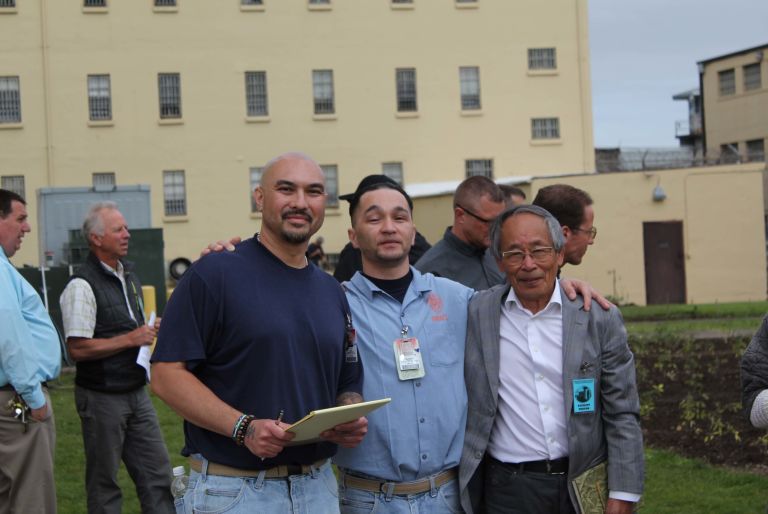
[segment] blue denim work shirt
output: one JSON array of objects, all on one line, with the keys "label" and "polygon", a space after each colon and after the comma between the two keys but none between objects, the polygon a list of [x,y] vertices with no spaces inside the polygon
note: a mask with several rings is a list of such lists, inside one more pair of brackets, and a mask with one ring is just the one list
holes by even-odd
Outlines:
[{"label": "blue denim work shirt", "polygon": [[[368,433],[358,447],[351,449],[340,448],[334,460],[340,468],[390,481],[409,481],[429,476],[460,464],[466,419],[467,399],[464,377],[464,353],[467,323],[467,308],[474,291],[456,282],[420,272],[411,266],[413,277],[402,304],[373,284],[358,272],[344,284],[357,335],[356,344],[366,372],[362,394],[367,401],[390,396],[392,402],[368,415]],[[426,375],[422,378],[403,381],[398,379],[393,344],[400,337],[403,326],[409,327],[408,336],[418,338]]]},{"label": "blue denim work shirt", "polygon": [[41,408],[45,403],[45,399],[40,382],[53,379],[59,375],[61,364],[61,348],[58,334],[37,292],[16,270],[0,246],[0,328],[0,386],[11,384],[31,408]]}]

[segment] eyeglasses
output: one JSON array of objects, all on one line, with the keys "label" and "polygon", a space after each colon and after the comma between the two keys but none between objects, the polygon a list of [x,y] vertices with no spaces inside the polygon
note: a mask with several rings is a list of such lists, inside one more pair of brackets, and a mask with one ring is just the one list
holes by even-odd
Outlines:
[{"label": "eyeglasses", "polygon": [[527,256],[530,256],[535,263],[540,264],[546,264],[554,253],[554,247],[537,247],[530,250],[530,252],[518,250],[510,250],[501,253],[501,257],[508,263],[516,266],[522,264]]},{"label": "eyeglasses", "polygon": [[456,203],[456,207],[460,208],[465,212],[476,219],[485,224],[489,224],[495,220],[492,219],[487,219],[480,216],[476,214],[470,210]]},{"label": "eyeglasses", "polygon": [[587,229],[575,228],[570,229],[575,232],[583,232],[588,234],[590,239],[595,239],[597,234],[597,228],[594,226],[590,227],[592,228]]}]

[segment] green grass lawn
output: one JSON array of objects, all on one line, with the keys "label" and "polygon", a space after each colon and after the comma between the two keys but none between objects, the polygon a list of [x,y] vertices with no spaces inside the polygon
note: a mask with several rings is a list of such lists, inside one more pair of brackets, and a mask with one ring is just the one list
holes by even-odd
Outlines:
[{"label": "green grass lawn", "polygon": [[[764,513],[768,500],[768,477],[715,468],[693,460],[681,458],[671,453],[647,449],[646,491],[642,512],[665,514],[698,514],[702,513],[735,514]],[[65,374],[52,388],[57,430],[56,473],[59,514],[82,514],[86,512],[84,481],[84,459],[79,418],[74,407],[72,374]],[[185,464],[179,453],[183,442],[183,436],[180,418],[162,402],[153,397],[173,465]],[[120,480],[124,496],[123,514],[138,514],[140,510],[134,489],[125,469],[121,467]]]}]

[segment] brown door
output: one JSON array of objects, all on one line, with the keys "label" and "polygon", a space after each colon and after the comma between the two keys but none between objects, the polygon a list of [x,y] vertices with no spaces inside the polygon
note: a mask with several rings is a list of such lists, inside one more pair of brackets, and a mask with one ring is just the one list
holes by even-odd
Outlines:
[{"label": "brown door", "polygon": [[685,303],[686,299],[685,278],[685,263],[683,245],[683,237],[682,222],[678,221],[670,222],[643,222],[643,229],[646,295],[646,304],[653,304]]}]

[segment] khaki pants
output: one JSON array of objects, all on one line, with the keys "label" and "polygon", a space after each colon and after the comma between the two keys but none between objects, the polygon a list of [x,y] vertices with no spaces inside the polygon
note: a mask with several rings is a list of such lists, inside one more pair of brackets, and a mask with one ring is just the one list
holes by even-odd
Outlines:
[{"label": "khaki pants", "polygon": [[21,421],[14,418],[6,406],[15,394],[11,391],[0,391],[0,514],[56,514],[56,492],[53,472],[55,440],[55,425],[48,391],[43,391],[51,415],[45,422],[38,422],[28,417],[27,431],[25,433]]}]

